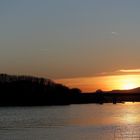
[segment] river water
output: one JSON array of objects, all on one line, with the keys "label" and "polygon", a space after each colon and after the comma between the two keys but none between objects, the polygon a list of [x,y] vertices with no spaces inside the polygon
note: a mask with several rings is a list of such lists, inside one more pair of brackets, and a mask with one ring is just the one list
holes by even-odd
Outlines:
[{"label": "river water", "polygon": [[140,103],[126,103],[124,104],[105,104],[101,105],[95,104],[83,104],[77,105],[61,106],[39,107],[0,107],[0,140],[140,140]]}]

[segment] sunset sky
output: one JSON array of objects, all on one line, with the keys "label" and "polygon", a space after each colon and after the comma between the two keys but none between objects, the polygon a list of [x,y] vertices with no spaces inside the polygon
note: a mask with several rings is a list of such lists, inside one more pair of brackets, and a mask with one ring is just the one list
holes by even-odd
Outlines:
[{"label": "sunset sky", "polygon": [[52,79],[57,82],[60,82],[74,88],[76,86],[80,88],[84,91],[92,91],[100,88],[104,90],[119,89],[128,89],[140,86],[140,0],[1,0],[0,3],[0,73],[33,75],[36,76],[41,76]]}]

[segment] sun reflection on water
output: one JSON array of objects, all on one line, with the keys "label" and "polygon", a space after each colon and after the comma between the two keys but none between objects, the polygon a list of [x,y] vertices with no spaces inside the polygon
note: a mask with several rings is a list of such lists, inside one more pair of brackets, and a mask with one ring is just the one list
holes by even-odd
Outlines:
[{"label": "sun reflection on water", "polygon": [[122,119],[123,123],[130,124],[136,124],[140,122],[138,112],[139,112],[139,108],[137,108],[137,105],[139,105],[139,103],[127,102],[126,101],[125,106],[126,106],[124,110],[123,108],[123,112]]}]

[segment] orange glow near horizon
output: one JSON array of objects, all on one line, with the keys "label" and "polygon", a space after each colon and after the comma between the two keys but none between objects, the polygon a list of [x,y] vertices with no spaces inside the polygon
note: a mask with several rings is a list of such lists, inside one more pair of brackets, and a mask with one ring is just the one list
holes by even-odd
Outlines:
[{"label": "orange glow near horizon", "polygon": [[71,88],[75,88],[73,87],[79,88],[84,92],[90,92],[98,90],[96,89],[101,89],[105,91],[117,89],[123,90],[132,89],[138,87],[140,87],[140,75],[113,75],[111,76],[101,76],[91,77],[77,78],[65,79],[61,79],[55,80],[56,82],[61,83]]},{"label": "orange glow near horizon", "polygon": [[[121,76],[117,76],[113,78],[112,81],[113,79],[117,82],[115,82],[117,88],[118,86],[118,89],[125,89],[123,90],[132,89],[140,86],[140,76],[138,75],[119,75]],[[114,86],[115,88],[115,85]]]}]

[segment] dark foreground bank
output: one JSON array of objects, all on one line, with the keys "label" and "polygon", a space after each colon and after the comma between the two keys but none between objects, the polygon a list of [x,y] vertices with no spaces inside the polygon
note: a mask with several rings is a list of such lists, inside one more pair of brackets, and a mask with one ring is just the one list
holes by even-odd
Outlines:
[{"label": "dark foreground bank", "polygon": [[99,103],[99,104],[112,102],[113,103],[129,101],[135,102],[136,101],[140,101],[140,88],[138,88],[131,90],[116,90],[108,92],[104,92],[100,90],[95,91],[97,92],[91,93],[81,93],[80,89],[76,88],[71,89],[63,85],[55,83],[49,79],[39,78],[28,76],[13,76],[5,74],[0,74],[0,106],[34,106],[55,105],[67,105],[72,104],[93,103]]}]

